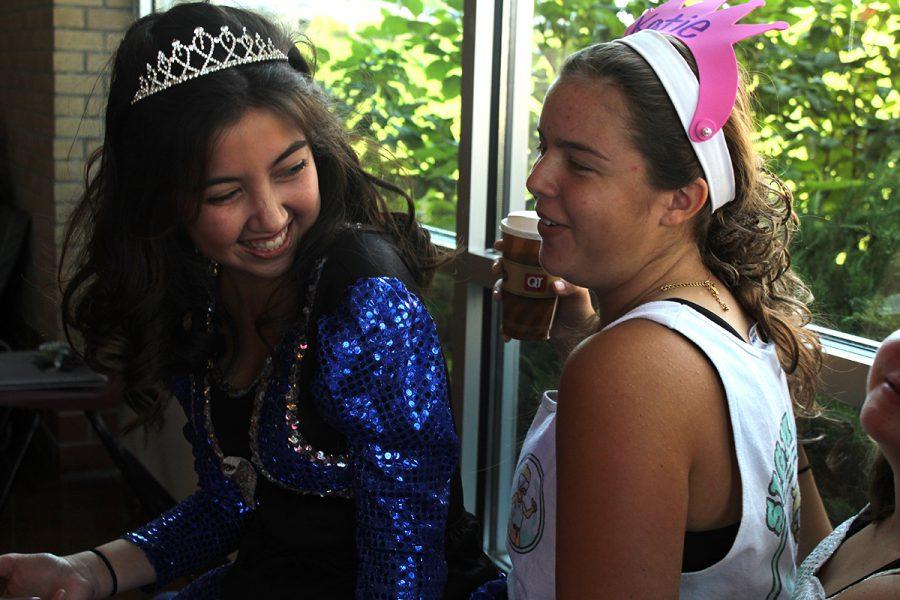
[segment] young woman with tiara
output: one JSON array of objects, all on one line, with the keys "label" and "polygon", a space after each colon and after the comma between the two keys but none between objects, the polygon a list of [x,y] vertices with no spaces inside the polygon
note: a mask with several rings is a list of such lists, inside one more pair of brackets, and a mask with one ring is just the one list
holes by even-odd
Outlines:
[{"label": "young woman with tiara", "polygon": [[[105,597],[132,588],[156,589],[187,573],[203,572],[178,593],[178,598],[342,598],[379,599],[462,597],[492,573],[477,544],[461,546],[478,531],[462,508],[457,465],[458,443],[449,404],[446,369],[434,326],[418,292],[443,258],[414,219],[411,199],[397,187],[365,171],[303,56],[286,36],[261,16],[241,10],[193,2],[141,18],[128,30],[114,57],[103,146],[91,159],[86,193],[74,216],[66,247],[84,247],[64,294],[64,323],[81,335],[85,357],[94,368],[123,377],[127,401],[147,427],[157,423],[171,394],[189,417],[184,433],[192,445],[200,489],[156,520],[96,549],[65,557],[46,554],[0,556],[0,575],[7,580],[6,594],[75,599]],[[386,206],[390,195],[407,201],[408,214],[392,214]]]},{"label": "young woman with tiara", "polygon": [[[669,0],[639,17],[620,40],[589,46],[569,56],[546,96],[539,123],[540,154],[527,181],[541,219],[541,264],[562,279],[555,342],[567,357],[558,391],[546,392],[522,448],[513,486],[521,497],[522,473],[531,473],[525,494],[511,508],[509,597],[517,598],[788,598],[792,590],[796,561],[830,529],[796,436],[794,415],[812,410],[821,346],[808,329],[810,293],[790,267],[789,244],[797,226],[790,193],[754,152],[752,123],[732,44],[786,23],[752,25],[736,23],[763,1],[755,0],[720,10],[721,1],[684,2]],[[801,488],[805,493],[802,527],[799,518]]]}]

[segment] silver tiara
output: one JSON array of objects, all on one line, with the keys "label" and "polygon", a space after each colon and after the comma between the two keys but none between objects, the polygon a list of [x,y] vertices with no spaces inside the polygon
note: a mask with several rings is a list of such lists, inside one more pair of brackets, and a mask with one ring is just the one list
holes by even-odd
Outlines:
[{"label": "silver tiara", "polygon": [[[276,47],[270,38],[263,38],[257,33],[252,36],[243,27],[241,37],[236,37],[227,26],[221,26],[219,35],[214,37],[205,31],[203,27],[196,27],[190,45],[184,45],[178,40],[173,40],[171,54],[167,57],[161,50],[158,54],[156,68],[147,63],[147,74],[139,77],[139,87],[131,102],[132,105],[147,97],[171,87],[211,73],[238,65],[271,60],[288,60],[287,55]],[[221,58],[216,58],[217,52]]]}]

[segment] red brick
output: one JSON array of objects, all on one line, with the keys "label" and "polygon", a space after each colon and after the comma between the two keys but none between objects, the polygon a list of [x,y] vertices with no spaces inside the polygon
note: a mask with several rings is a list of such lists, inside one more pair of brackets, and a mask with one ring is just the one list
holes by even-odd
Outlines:
[{"label": "red brick", "polygon": [[56,116],[70,116],[79,117],[84,114],[85,106],[85,96],[81,95],[69,95],[57,94],[54,99],[54,107]]},{"label": "red brick", "polygon": [[131,10],[111,9],[96,9],[92,8],[87,10],[87,18],[88,28],[94,30],[119,31],[123,31],[134,21],[134,16]]},{"label": "red brick", "polygon": [[60,467],[60,473],[68,473],[107,470],[115,467],[104,447],[98,442],[73,445],[61,445],[59,449]]},{"label": "red brick", "polygon": [[79,182],[83,180],[84,162],[79,160],[57,160],[55,163],[55,182],[70,181]]},{"label": "red brick", "polygon": [[79,94],[87,95],[92,93],[98,81],[96,74],[56,74],[55,79],[57,93],[78,95]]},{"label": "red brick", "polygon": [[56,6],[53,11],[53,24],[55,28],[83,29],[85,25],[85,9],[77,7],[72,7]]},{"label": "red brick", "polygon": [[75,412],[75,413],[63,415],[57,415],[55,421],[50,428],[56,439],[59,444],[86,443],[89,439],[89,425],[83,413]]},{"label": "red brick", "polygon": [[54,155],[54,159],[67,160],[84,160],[84,143],[80,140],[64,139],[56,140],[53,141]]},{"label": "red brick", "polygon": [[103,6],[104,3],[103,0],[55,0],[55,4],[58,6]]},{"label": "red brick", "polygon": [[104,53],[89,53],[87,56],[86,71],[93,73],[107,72],[110,66],[111,54],[106,52]]},{"label": "red brick", "polygon": [[120,32],[110,33],[106,33],[104,47],[106,51],[110,52],[114,52],[118,47],[124,35],[124,29]]},{"label": "red brick", "polygon": [[106,107],[106,101],[107,99],[106,94],[96,93],[87,98],[87,103],[84,114],[89,117],[99,117],[105,115]]},{"label": "red brick", "polygon": [[104,37],[102,32],[66,30],[56,30],[54,33],[55,44],[58,49],[73,50],[95,50],[103,45]]},{"label": "red brick", "polygon": [[77,199],[82,194],[84,187],[81,183],[73,182],[56,182],[54,185],[54,195],[57,203],[64,202]]},{"label": "red brick", "polygon": [[55,134],[57,138],[80,137],[86,137],[102,135],[103,129],[103,123],[101,119],[57,117],[55,121]]},{"label": "red brick", "polygon": [[55,72],[72,72],[79,73],[85,70],[85,52],[76,52],[56,51],[53,56],[53,64]]}]

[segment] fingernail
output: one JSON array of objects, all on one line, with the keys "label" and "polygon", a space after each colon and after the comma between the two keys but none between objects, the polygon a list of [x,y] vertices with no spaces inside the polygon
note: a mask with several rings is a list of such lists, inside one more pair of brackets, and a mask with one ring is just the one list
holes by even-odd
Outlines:
[{"label": "fingernail", "polygon": [[564,292],[565,290],[565,285],[563,281],[561,280],[557,280],[553,282],[554,288],[557,292]]}]

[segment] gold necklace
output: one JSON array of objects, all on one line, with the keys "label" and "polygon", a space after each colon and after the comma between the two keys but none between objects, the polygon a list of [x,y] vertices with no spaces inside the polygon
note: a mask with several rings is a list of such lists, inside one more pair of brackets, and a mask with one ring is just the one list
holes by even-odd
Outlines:
[{"label": "gold necklace", "polygon": [[701,287],[705,288],[710,292],[714,299],[720,306],[725,313],[729,310],[728,306],[721,300],[718,289],[715,284],[708,279],[702,281],[698,281],[666,284],[658,288],[658,292],[664,292],[672,289],[686,287]]}]

